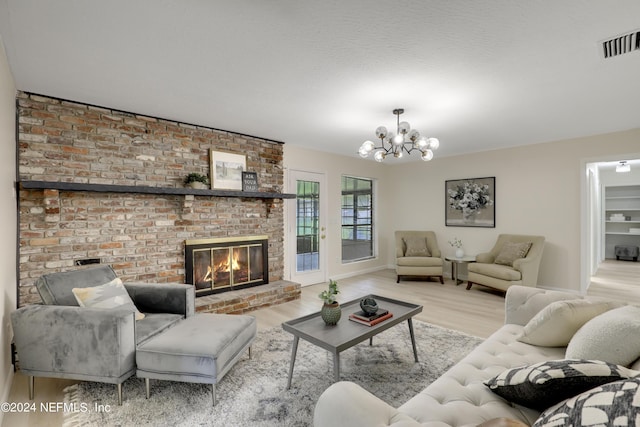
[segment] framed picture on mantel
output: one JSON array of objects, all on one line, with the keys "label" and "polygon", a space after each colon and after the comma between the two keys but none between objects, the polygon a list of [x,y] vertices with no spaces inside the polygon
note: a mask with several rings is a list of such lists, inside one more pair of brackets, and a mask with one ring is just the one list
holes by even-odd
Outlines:
[{"label": "framed picture on mantel", "polygon": [[451,180],[445,181],[445,226],[451,226],[482,227],[495,227],[495,177],[485,177],[483,178],[478,178]]},{"label": "framed picture on mantel", "polygon": [[246,157],[241,155],[215,151],[212,149],[210,153],[211,171],[211,183],[212,189],[221,189],[242,190],[242,172],[246,170]]}]

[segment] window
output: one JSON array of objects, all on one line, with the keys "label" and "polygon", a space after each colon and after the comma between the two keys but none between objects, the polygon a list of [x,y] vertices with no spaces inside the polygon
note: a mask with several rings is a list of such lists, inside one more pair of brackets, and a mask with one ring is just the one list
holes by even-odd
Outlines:
[{"label": "window", "polygon": [[366,259],[373,258],[373,181],[369,179],[342,176],[342,262],[351,262]]}]

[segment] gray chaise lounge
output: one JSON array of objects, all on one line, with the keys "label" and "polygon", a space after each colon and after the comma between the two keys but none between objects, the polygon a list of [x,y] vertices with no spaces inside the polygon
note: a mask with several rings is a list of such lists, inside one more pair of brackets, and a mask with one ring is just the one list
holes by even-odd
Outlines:
[{"label": "gray chaise lounge", "polygon": [[169,284],[128,283],[124,285],[136,308],[147,315],[141,320],[135,320],[133,311],[119,308],[110,310],[80,307],[71,290],[76,287],[86,288],[103,285],[117,278],[113,268],[106,266],[45,275],[36,281],[36,286],[45,305],[31,305],[20,308],[11,314],[16,348],[21,372],[29,376],[29,397],[33,400],[34,388],[34,377],[49,377],[101,382],[116,384],[118,392],[118,404],[122,402],[122,383],[136,372],[136,347],[195,313],[194,289],[191,285]]}]

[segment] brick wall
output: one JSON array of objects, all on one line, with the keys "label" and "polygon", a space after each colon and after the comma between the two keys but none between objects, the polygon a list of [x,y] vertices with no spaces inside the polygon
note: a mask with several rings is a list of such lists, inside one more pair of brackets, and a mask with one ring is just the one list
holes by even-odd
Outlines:
[{"label": "brick wall", "polygon": [[[271,281],[282,279],[284,248],[283,201],[225,197],[76,192],[52,190],[20,190],[20,305],[39,302],[39,297],[32,283],[43,273],[76,269],[75,260],[100,257],[101,262],[112,265],[121,279],[151,282],[184,282],[184,239],[265,234],[269,236],[269,273]],[[182,187],[182,178],[192,171],[209,175],[209,149],[246,155],[247,170],[257,172],[261,192],[281,192],[283,187],[282,144],[253,137],[31,94],[18,93],[19,180],[28,180],[164,187]]]}]

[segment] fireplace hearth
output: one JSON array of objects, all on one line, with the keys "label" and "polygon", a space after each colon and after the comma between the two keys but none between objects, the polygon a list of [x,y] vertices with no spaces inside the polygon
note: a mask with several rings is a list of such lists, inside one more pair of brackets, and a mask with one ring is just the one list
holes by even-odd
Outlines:
[{"label": "fireplace hearth", "polygon": [[268,236],[248,236],[242,237],[203,239],[185,241],[185,270],[186,282],[195,286],[196,290],[196,297],[256,286],[269,283],[268,272]]}]

